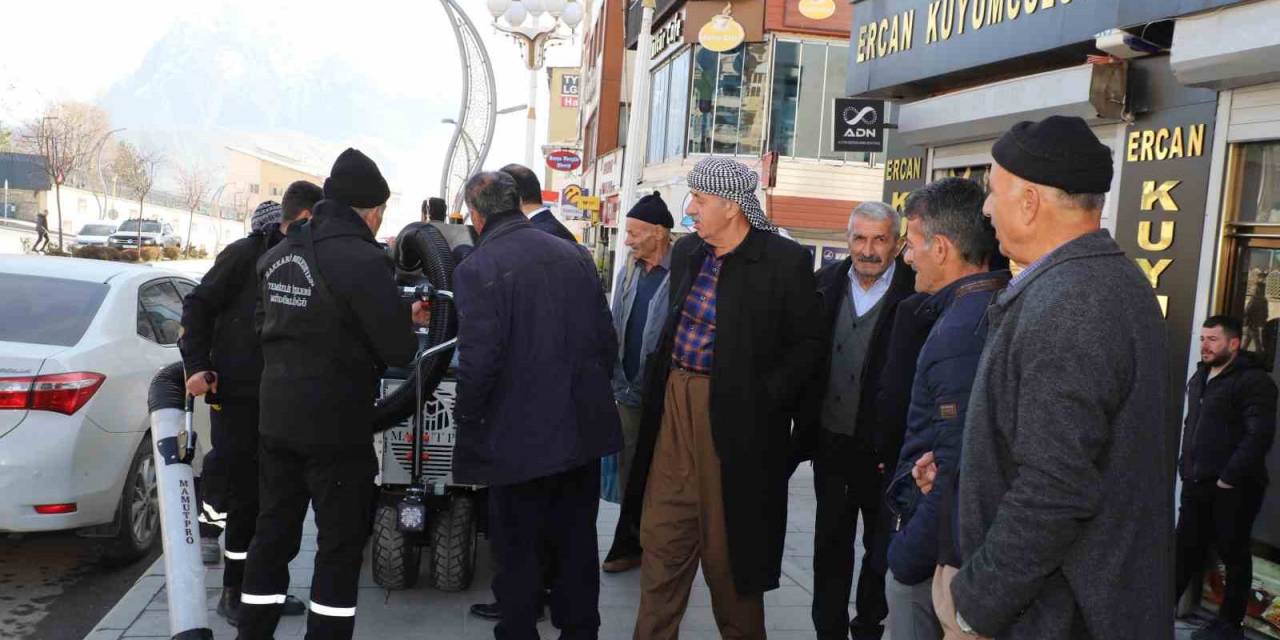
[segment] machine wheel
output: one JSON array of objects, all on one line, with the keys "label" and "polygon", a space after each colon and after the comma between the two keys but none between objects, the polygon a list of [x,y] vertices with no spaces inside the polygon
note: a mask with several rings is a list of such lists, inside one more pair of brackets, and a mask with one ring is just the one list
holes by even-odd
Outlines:
[{"label": "machine wheel", "polygon": [[373,579],[380,586],[389,590],[411,589],[416,584],[420,570],[421,548],[397,528],[397,511],[394,506],[384,505],[378,507],[374,522],[371,554]]},{"label": "machine wheel", "polygon": [[440,590],[453,592],[466,590],[470,585],[474,576],[476,561],[476,536],[477,530],[476,503],[473,495],[465,493],[458,493],[451,496],[449,510],[436,513],[429,523],[432,546],[432,582],[434,587]]},{"label": "machine wheel", "polygon": [[118,531],[114,538],[108,541],[104,550],[104,560],[109,564],[118,566],[132,563],[147,555],[160,539],[160,516],[155,464],[151,437],[148,433],[143,437],[130,464],[116,518],[119,524]]}]

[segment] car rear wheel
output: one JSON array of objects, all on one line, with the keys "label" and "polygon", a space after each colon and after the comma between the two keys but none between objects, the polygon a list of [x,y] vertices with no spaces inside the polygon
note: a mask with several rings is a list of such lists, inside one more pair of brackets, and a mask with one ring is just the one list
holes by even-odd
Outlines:
[{"label": "car rear wheel", "polygon": [[152,453],[152,440],[149,434],[143,438],[131,462],[118,510],[117,520],[120,524],[118,532],[114,539],[109,542],[104,557],[113,564],[126,564],[134,562],[148,554],[160,538],[160,517],[155,465]]}]

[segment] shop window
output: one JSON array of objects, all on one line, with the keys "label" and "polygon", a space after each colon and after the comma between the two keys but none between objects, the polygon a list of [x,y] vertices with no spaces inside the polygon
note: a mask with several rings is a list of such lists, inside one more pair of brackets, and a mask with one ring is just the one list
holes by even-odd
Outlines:
[{"label": "shop window", "polygon": [[955,177],[971,180],[978,183],[983,188],[984,192],[990,192],[990,187],[989,183],[991,170],[991,165],[984,164],[979,165],[956,167],[933,170],[932,181],[940,180],[944,178]]},{"label": "shop window", "polygon": [[769,150],[777,152],[781,156],[788,157],[866,162],[872,157],[866,152],[848,153],[834,151],[834,98],[843,96],[847,70],[848,46],[841,44],[815,41],[805,42],[777,40],[774,49]]},{"label": "shop window", "polygon": [[1280,142],[1263,143],[1242,145],[1238,150],[1241,157],[1240,180],[1241,186],[1237,221],[1272,224],[1280,224]]},{"label": "shop window", "polygon": [[683,123],[687,109],[690,56],[686,53],[680,53],[653,71],[646,159],[646,164],[656,164],[681,155],[684,131]]},{"label": "shop window", "polygon": [[763,138],[764,87],[768,72],[768,45],[764,43],[749,43],[729,52],[718,53],[696,46],[692,69],[688,153],[707,153],[749,155],[759,155]]}]

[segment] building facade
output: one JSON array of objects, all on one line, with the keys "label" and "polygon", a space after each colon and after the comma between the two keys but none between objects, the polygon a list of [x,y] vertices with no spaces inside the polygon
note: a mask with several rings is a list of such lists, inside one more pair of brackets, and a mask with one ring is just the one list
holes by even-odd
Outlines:
[{"label": "building facade", "polygon": [[[1165,314],[1170,352],[1171,420],[1184,416],[1185,383],[1197,359],[1198,326],[1212,313],[1231,313],[1246,323],[1245,349],[1257,353],[1275,372],[1277,328],[1280,320],[1280,148],[1280,0],[863,0],[853,3],[846,95],[890,100],[897,127],[888,136],[884,199],[900,205],[911,190],[942,176],[958,175],[983,182],[991,168],[991,143],[1014,123],[1055,114],[1081,116],[1113,151],[1117,169],[1102,221],[1148,278]],[[1271,490],[1253,533],[1256,561],[1249,624],[1260,632],[1280,638],[1280,494]],[[1214,570],[1205,582],[1204,601],[1212,609],[1221,596],[1221,573]],[[1280,473],[1280,448],[1272,448],[1268,462],[1272,475]]]},{"label": "building facade", "polygon": [[[730,155],[762,174],[760,198],[768,215],[797,240],[813,249],[817,266],[848,255],[844,235],[849,213],[860,202],[880,199],[884,169],[882,155],[834,151],[833,98],[844,95],[852,8],[845,2],[826,2],[826,11],[813,11],[825,3],[799,0],[688,0],[657,2],[648,70],[652,77],[641,192],[658,190],[673,208],[683,208],[689,194],[683,180],[689,169],[705,155]],[[743,44],[720,53],[702,44],[700,34],[727,9],[742,29]],[[628,11],[628,45],[633,45],[639,35],[639,2],[633,2]]]},{"label": "building facade", "polygon": [[306,180],[322,186],[326,174],[323,170],[291,157],[258,147],[227,147],[228,154],[226,200],[241,216],[250,213],[262,202],[268,200],[279,201],[289,184],[297,180]]}]

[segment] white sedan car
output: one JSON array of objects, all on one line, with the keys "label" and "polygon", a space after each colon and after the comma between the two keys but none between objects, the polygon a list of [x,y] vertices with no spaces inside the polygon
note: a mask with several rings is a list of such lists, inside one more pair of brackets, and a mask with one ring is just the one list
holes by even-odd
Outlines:
[{"label": "white sedan car", "polygon": [[[181,359],[177,347],[183,298],[195,285],[190,278],[150,266],[44,256],[0,256],[0,425],[0,532],[27,532],[76,529],[83,536],[108,539],[107,555],[123,562],[144,555],[159,540],[159,518],[147,403],[149,383],[159,368]],[[208,434],[208,408],[201,401],[197,421],[201,435]]]}]

